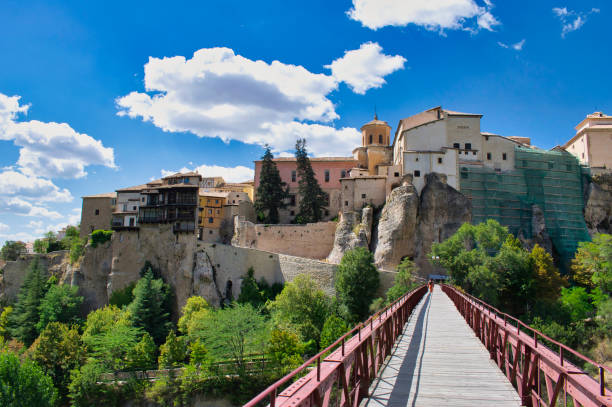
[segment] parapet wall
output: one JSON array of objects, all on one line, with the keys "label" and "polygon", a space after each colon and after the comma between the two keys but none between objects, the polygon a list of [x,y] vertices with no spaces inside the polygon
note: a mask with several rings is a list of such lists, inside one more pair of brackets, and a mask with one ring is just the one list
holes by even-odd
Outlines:
[{"label": "parapet wall", "polygon": [[285,224],[281,225],[273,225],[255,224],[240,217],[235,221],[234,236],[231,243],[236,247],[253,248],[270,252],[312,259],[323,259],[327,257],[333,248],[336,222],[323,222],[300,225]]}]

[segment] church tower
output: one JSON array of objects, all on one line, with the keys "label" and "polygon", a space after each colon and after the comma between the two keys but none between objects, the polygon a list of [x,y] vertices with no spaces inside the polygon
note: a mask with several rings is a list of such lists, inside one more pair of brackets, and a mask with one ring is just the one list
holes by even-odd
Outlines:
[{"label": "church tower", "polygon": [[392,148],[390,145],[390,138],[391,128],[387,122],[379,120],[375,113],[374,119],[361,127],[362,137],[362,146],[356,148],[353,152],[354,157],[358,163],[359,168],[363,169],[367,169],[370,176],[375,176],[379,175],[379,166],[387,166],[392,164]]},{"label": "church tower", "polygon": [[390,146],[390,136],[391,128],[387,122],[379,120],[375,113],[374,119],[361,127],[362,137],[362,146],[368,146],[372,145],[381,146]]}]

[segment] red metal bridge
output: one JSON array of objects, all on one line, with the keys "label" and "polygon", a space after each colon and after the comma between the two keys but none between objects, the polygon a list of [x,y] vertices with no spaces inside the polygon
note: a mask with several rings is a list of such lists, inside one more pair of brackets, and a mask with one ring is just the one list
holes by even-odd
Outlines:
[{"label": "red metal bridge", "polygon": [[[606,387],[606,375],[612,376],[612,369],[595,362],[475,298],[446,285],[441,285],[430,296],[425,286],[412,291],[379,313],[360,324],[329,347],[277,382],[244,406],[251,407],[268,405],[272,407],[327,406],[553,406],[591,407],[612,406],[612,393]],[[585,366],[585,370],[580,369],[577,364]]]}]

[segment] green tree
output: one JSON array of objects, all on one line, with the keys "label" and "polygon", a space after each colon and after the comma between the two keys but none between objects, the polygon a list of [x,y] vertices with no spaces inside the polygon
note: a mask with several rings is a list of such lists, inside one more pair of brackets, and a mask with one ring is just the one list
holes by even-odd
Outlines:
[{"label": "green tree", "polygon": [[308,275],[302,274],[297,276],[292,282],[286,284],[282,292],[268,306],[276,326],[285,327],[283,326],[295,327],[299,333],[302,341],[305,342],[314,341],[318,346],[322,329],[325,321],[330,312],[331,304],[330,298],[322,291],[314,280]]},{"label": "green tree", "polygon": [[38,334],[37,327],[39,320],[39,307],[44,296],[47,290],[47,285],[44,273],[36,258],[30,266],[28,273],[18,295],[14,310],[11,314],[9,320],[10,331],[12,336],[29,346],[36,338]]},{"label": "green tree", "polygon": [[58,398],[57,391],[54,387],[52,379],[43,372],[41,368],[31,361],[27,360],[21,362],[17,356],[9,352],[4,351],[0,351],[0,405],[8,407],[51,407],[55,405]]},{"label": "green tree", "polygon": [[110,241],[111,237],[112,237],[113,231],[109,230],[94,230],[91,234],[91,247],[96,248],[99,244],[103,244],[109,241]]},{"label": "green tree", "polygon": [[0,251],[0,259],[7,261],[14,261],[18,259],[19,255],[26,252],[26,247],[25,243],[18,241],[13,241],[7,240],[4,244]]},{"label": "green tree", "polygon": [[129,305],[133,301],[134,297],[133,291],[136,285],[136,282],[132,282],[123,288],[113,291],[109,299],[109,305],[114,305],[120,308]]},{"label": "green tree", "polygon": [[271,152],[270,146],[266,144],[265,148],[265,152],[262,158],[262,162],[259,185],[256,192],[256,199],[254,205],[258,218],[262,223],[271,224],[275,224],[279,222],[279,210],[286,206],[284,201],[288,196],[286,183],[282,181],[281,177]]},{"label": "green tree", "polygon": [[38,364],[52,379],[62,396],[66,396],[70,379],[70,370],[79,368],[85,359],[85,352],[78,329],[74,326],[70,327],[68,325],[58,322],[50,322],[42,331],[39,336],[34,342],[28,352],[32,360]]},{"label": "green tree", "polygon": [[33,249],[35,253],[41,253],[39,254],[47,253],[48,243],[49,242],[45,239],[36,239],[33,245]]},{"label": "green tree", "polygon": [[201,365],[207,363],[209,359],[208,351],[207,351],[206,347],[202,341],[199,339],[189,344],[189,363],[194,366]]},{"label": "green tree", "polygon": [[43,330],[49,322],[61,322],[75,324],[81,324],[80,313],[80,307],[83,302],[83,297],[77,295],[78,287],[65,285],[52,285],[47,292],[42,300],[39,307],[39,320],[36,326],[39,332]]},{"label": "green tree", "polygon": [[328,204],[328,195],[321,188],[316,178],[310,162],[306,148],[306,139],[297,139],[295,147],[295,153],[297,168],[298,183],[299,205],[299,210],[295,219],[297,223],[305,224],[319,222],[323,217],[324,209]]},{"label": "green tree", "polygon": [[405,258],[400,263],[397,268],[397,273],[394,278],[394,285],[388,289],[386,294],[387,298],[387,303],[392,303],[419,285],[416,280],[413,274],[416,270],[416,267],[411,259]]},{"label": "green tree", "polygon": [[592,242],[581,242],[572,263],[573,279],[578,283],[588,287],[598,287],[604,292],[608,294],[612,294],[612,235],[606,234],[598,234],[593,237]]},{"label": "green tree", "polygon": [[374,259],[372,253],[363,247],[359,247],[352,250],[347,251],[343,256],[337,270],[335,286],[337,295],[341,303],[345,304],[352,320],[357,321],[363,320],[369,313],[369,306],[376,296],[376,292],[380,284],[378,271],[374,265]]},{"label": "green tree", "polygon": [[171,330],[168,335],[165,343],[160,346],[160,354],[158,360],[159,369],[173,368],[181,366],[187,358],[187,348],[185,342],[184,337],[177,337],[173,330]]},{"label": "green tree", "polygon": [[339,317],[332,314],[326,320],[323,326],[321,337],[321,349],[325,349],[332,344],[349,330],[346,322]]},{"label": "green tree", "polygon": [[206,300],[200,296],[193,296],[187,299],[186,305],[182,308],[182,315],[179,319],[177,326],[179,331],[184,335],[188,333],[190,323],[193,317],[197,315],[200,318],[204,316],[210,311],[210,307]]},{"label": "green tree", "polygon": [[133,324],[136,328],[140,328],[149,333],[157,344],[162,344],[171,327],[169,304],[170,288],[160,279],[154,279],[152,271],[148,270],[145,274],[138,282],[133,290],[134,298],[128,309],[132,317]]},{"label": "green tree", "polygon": [[270,361],[281,374],[285,374],[293,370],[298,367],[303,363],[302,354],[304,350],[304,346],[301,342],[297,334],[293,332],[276,328],[271,331],[269,340],[267,345],[266,352]]},{"label": "green tree", "polygon": [[588,293],[584,287],[579,287],[575,286],[570,288],[562,288],[561,298],[561,302],[570,313],[573,321],[582,320],[594,314],[596,309],[592,301],[593,297]]},{"label": "green tree", "polygon": [[567,285],[567,281],[560,274],[554,263],[552,256],[541,247],[536,244],[533,248],[530,254],[530,259],[533,267],[535,284],[534,288],[537,293],[539,300],[554,302],[559,298],[561,292],[561,288]]},{"label": "green tree", "polygon": [[157,366],[156,359],[157,348],[151,336],[146,331],[127,357],[127,368],[134,370],[144,370],[153,369]]},{"label": "green tree", "polygon": [[98,384],[101,376],[106,370],[104,366],[93,358],[83,365],[78,369],[71,371],[71,381],[69,387],[69,397],[72,402],[72,406],[79,407],[89,407],[97,405],[115,406],[119,402],[117,393],[112,387]]},{"label": "green tree", "polygon": [[4,341],[9,339],[10,334],[9,327],[9,317],[13,311],[13,307],[7,305],[0,314],[0,345]]},{"label": "green tree", "polygon": [[254,270],[251,266],[242,280],[240,293],[238,297],[237,302],[242,304],[247,303],[251,304],[253,307],[257,308],[262,306],[264,302],[263,292],[261,291],[257,282],[254,276]]}]

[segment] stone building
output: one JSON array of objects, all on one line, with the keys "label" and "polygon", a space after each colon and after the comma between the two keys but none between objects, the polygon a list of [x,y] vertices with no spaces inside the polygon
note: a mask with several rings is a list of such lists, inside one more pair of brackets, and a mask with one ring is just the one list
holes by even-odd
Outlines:
[{"label": "stone building", "polygon": [[[328,220],[337,216],[341,206],[340,190],[341,190],[340,179],[347,177],[352,168],[356,167],[356,160],[352,157],[318,157],[309,159],[316,178],[323,191],[327,193],[329,197],[329,204],[325,210],[324,216],[324,220]],[[282,180],[288,185],[290,197],[287,202],[288,206],[284,209],[280,210],[280,223],[290,223],[298,212],[299,204],[298,188],[297,163],[294,157],[283,158],[274,158]],[[255,170],[254,191],[256,193],[260,180],[262,161],[258,159],[255,163]]]},{"label": "stone building", "polygon": [[590,167],[593,174],[605,172],[610,172],[612,168],[612,117],[601,112],[595,112],[590,114],[575,127],[576,133],[562,148],[577,157],[581,163]]},{"label": "stone building", "polygon": [[82,204],[80,234],[81,238],[85,237],[95,230],[100,229],[110,229],[114,210],[115,210],[117,194],[114,192],[107,193],[85,196],[82,197]]},{"label": "stone building", "polygon": [[[148,184],[139,185],[128,187],[116,190],[117,198],[117,204],[113,213],[112,226],[113,230],[130,229],[138,229],[138,217],[140,205],[144,202],[145,198],[141,193],[144,189],[148,188]],[[162,182],[158,180],[152,182]]]},{"label": "stone building", "polygon": [[204,241],[211,242],[219,241],[220,237],[220,229],[225,216],[225,208],[229,192],[208,192],[201,188],[199,194],[198,220],[199,230],[199,239]]}]

